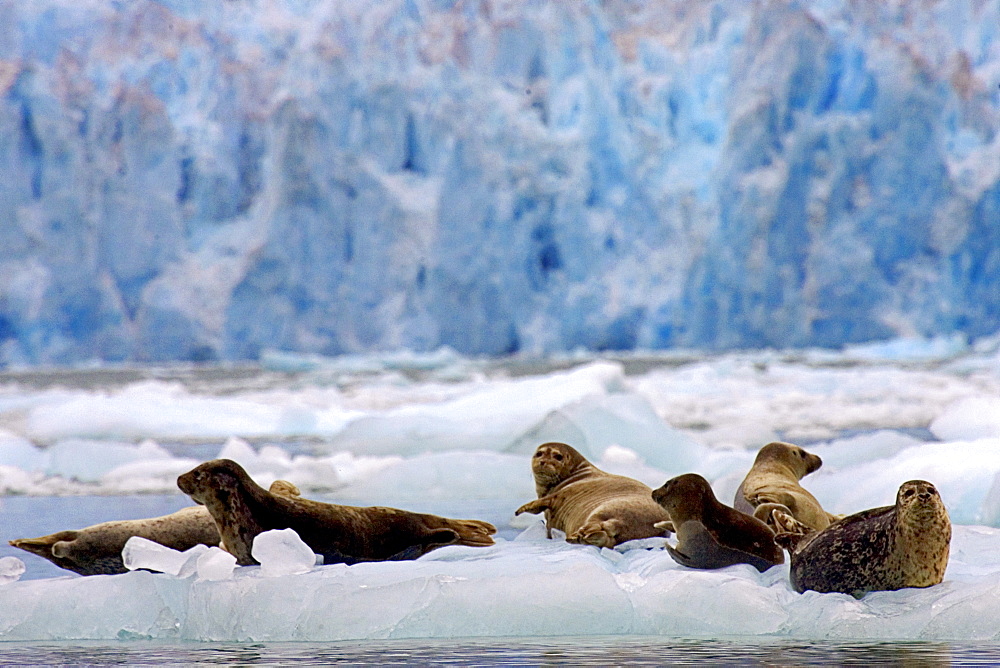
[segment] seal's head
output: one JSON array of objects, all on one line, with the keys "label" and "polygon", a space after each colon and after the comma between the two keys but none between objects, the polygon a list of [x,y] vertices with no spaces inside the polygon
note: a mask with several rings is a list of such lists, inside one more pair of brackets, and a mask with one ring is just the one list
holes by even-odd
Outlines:
[{"label": "seal's head", "polygon": [[196,502],[204,505],[210,497],[228,496],[235,492],[245,485],[249,477],[245,470],[237,463],[228,459],[218,459],[206,462],[178,477],[177,482],[179,489],[187,494]]},{"label": "seal's head", "polygon": [[939,493],[932,483],[921,480],[912,480],[901,484],[897,494],[896,503],[897,521],[910,525],[922,525],[931,519],[947,513]]},{"label": "seal's head", "polygon": [[678,476],[669,480],[662,486],[652,492],[653,499],[666,510],[675,526],[688,519],[700,517],[708,505],[717,501],[708,481],[700,475],[690,473]]},{"label": "seal's head", "polygon": [[755,464],[767,462],[775,462],[784,465],[794,472],[799,479],[819,469],[822,464],[822,459],[818,456],[808,452],[798,446],[783,442],[773,442],[766,445],[759,451],[755,460]]},{"label": "seal's head", "polygon": [[579,452],[567,444],[554,442],[550,442],[541,445],[537,448],[532,459],[532,470],[538,491],[542,495],[571,476],[590,463]]}]

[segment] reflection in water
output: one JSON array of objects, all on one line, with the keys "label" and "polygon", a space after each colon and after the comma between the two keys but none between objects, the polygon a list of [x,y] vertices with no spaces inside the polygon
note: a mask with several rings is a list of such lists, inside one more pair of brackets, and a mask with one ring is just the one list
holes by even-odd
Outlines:
[{"label": "reflection in water", "polygon": [[318,643],[169,643],[132,641],[109,644],[100,642],[0,643],[0,665],[128,665],[201,664],[251,666],[286,664],[306,665],[355,664],[403,665],[606,666],[626,665],[630,666],[703,663],[749,666],[849,665],[895,665],[916,666],[987,665],[1000,663],[1000,643],[892,642],[830,642],[778,639],[667,639],[656,637],[627,637],[376,640]]}]

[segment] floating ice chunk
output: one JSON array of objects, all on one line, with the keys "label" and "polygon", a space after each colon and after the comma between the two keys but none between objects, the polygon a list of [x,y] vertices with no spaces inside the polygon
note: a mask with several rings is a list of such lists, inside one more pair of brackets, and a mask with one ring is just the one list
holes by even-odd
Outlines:
[{"label": "floating ice chunk", "polygon": [[972,440],[981,438],[1000,437],[1000,398],[992,397],[975,397],[959,401],[947,408],[944,413],[931,423],[930,430],[938,438],[945,441],[956,440]]},{"label": "floating ice chunk", "polygon": [[666,544],[668,540],[664,537],[650,537],[648,538],[638,539],[624,542],[619,544],[614,547],[615,550],[622,553],[634,550],[639,550],[662,549]]},{"label": "floating ice chunk", "polygon": [[49,464],[46,472],[50,475],[90,482],[96,482],[106,473],[120,466],[140,461],[172,459],[170,453],[151,440],[146,440],[138,445],[119,442],[82,439],[66,439],[57,443],[49,449]]},{"label": "floating ice chunk", "polygon": [[196,570],[198,579],[217,581],[230,579],[238,561],[235,556],[218,547],[212,546],[196,557]]},{"label": "floating ice chunk", "polygon": [[528,460],[524,456],[480,451],[452,451],[443,453],[428,453],[388,464],[384,468],[337,492],[340,498],[381,498],[389,497],[397,499],[460,498],[476,499],[481,498],[518,497],[531,498],[536,494]]},{"label": "floating ice chunk", "polygon": [[48,454],[35,446],[27,439],[6,430],[0,429],[0,466],[16,467],[26,471],[33,471],[45,469],[48,458]]},{"label": "floating ice chunk", "polygon": [[901,450],[896,455],[824,473],[823,468],[803,480],[803,485],[815,495],[829,512],[850,514],[869,508],[893,504],[900,483],[913,479],[925,479],[936,485],[947,508],[953,524],[978,524],[987,520],[984,513],[994,479],[1000,472],[1000,439],[990,438],[967,442],[922,443]]},{"label": "floating ice chunk", "polygon": [[[144,538],[137,536],[132,536],[127,541],[122,552],[122,556],[125,567],[130,570],[142,569],[166,573],[177,576],[181,574],[191,556],[191,550],[181,552]],[[199,547],[205,548],[207,546],[196,546],[193,550]]]},{"label": "floating ice chunk", "polygon": [[186,578],[195,574],[198,569],[198,563],[201,557],[205,555],[212,548],[203,544],[198,544],[181,553],[184,559],[176,575],[182,578]]},{"label": "floating ice chunk", "polygon": [[217,458],[221,458],[230,459],[238,463],[246,469],[250,468],[257,462],[258,456],[256,452],[253,448],[246,440],[236,437],[230,437],[226,441],[218,453]]},{"label": "floating ice chunk", "polygon": [[16,467],[0,465],[0,493],[5,494],[13,493],[18,494],[37,493],[40,487],[40,480],[44,475],[40,473],[33,474]]},{"label": "floating ice chunk", "polygon": [[610,362],[596,362],[568,371],[524,379],[493,382],[478,390],[454,399],[432,404],[412,405],[356,419],[330,441],[331,450],[344,450],[371,455],[396,454],[416,454],[428,451],[467,450],[473,443],[479,450],[512,450],[509,446],[551,412],[584,397],[622,391],[624,380],[622,365]]},{"label": "floating ice chunk", "polygon": [[27,416],[27,431],[35,438],[46,441],[82,435],[121,439],[149,437],[168,439],[195,437],[224,438],[236,433],[247,436],[270,435],[276,433],[282,409],[264,402],[247,399],[193,396],[178,384],[149,381],[132,385],[112,394],[78,392],[30,410]]},{"label": "floating ice chunk", "polygon": [[[227,577],[215,582],[157,577],[139,572],[105,578],[57,578],[40,582],[24,581],[0,590],[0,624],[5,640],[114,639],[123,629],[161,639],[293,641],[491,635],[544,636],[572,633],[597,635],[630,634],[681,637],[756,636],[828,640],[867,637],[928,640],[991,639],[1000,631],[1000,620],[992,612],[999,592],[998,530],[957,525],[953,533],[952,554],[943,584],[928,588],[872,593],[860,600],[841,594],[794,593],[789,584],[787,563],[762,573],[744,564],[716,570],[691,570],[676,564],[664,550],[634,549],[622,552],[543,539],[501,542],[489,548],[445,548],[414,561],[333,566],[304,574],[265,578]],[[210,548],[198,560],[209,560]]]},{"label": "floating ice chunk", "polygon": [[244,439],[236,437],[229,437],[216,457],[230,459],[240,464],[258,483],[266,487],[277,478],[286,478],[293,467],[293,461],[289,454],[280,447],[272,445],[263,446],[258,452]]},{"label": "floating ice chunk", "polygon": [[702,448],[688,436],[664,422],[645,398],[634,394],[611,394],[587,396],[551,411],[538,423],[515,440],[505,451],[530,455],[540,443],[552,441],[564,442],[571,445],[592,462],[596,463],[599,457],[614,445],[634,451],[650,465],[673,475],[691,471]]},{"label": "floating ice chunk", "polygon": [[599,468],[607,472],[633,478],[645,483],[653,488],[658,487],[674,475],[646,465],[644,459],[637,453],[621,446],[613,445],[605,450],[600,459],[594,462]]},{"label": "floating ice chunk", "polygon": [[546,528],[544,518],[540,516],[527,514],[523,514],[513,518],[510,523],[511,527],[523,529],[514,539],[516,541],[532,541],[541,540],[547,538]]},{"label": "floating ice chunk", "polygon": [[254,538],[251,554],[261,565],[261,573],[268,577],[300,574],[310,571],[316,563],[316,556],[312,550],[299,536],[293,529],[287,529],[266,531],[259,534]]},{"label": "floating ice chunk", "polygon": [[908,435],[892,430],[879,430],[874,432],[863,434],[849,438],[837,439],[821,445],[807,446],[807,450],[821,457],[823,462],[820,472],[827,474],[836,470],[874,460],[890,458],[907,448],[921,445],[923,441]]},{"label": "floating ice chunk", "polygon": [[20,558],[8,556],[0,558],[0,585],[10,584],[17,581],[26,570],[24,562]]},{"label": "floating ice chunk", "polygon": [[462,363],[463,359],[450,347],[444,346],[430,353],[417,353],[405,349],[388,353],[329,357],[268,349],[262,351],[259,358],[261,366],[269,370],[300,373],[320,371],[347,374],[373,373],[391,369],[418,370],[433,370]]},{"label": "floating ice chunk", "polygon": [[176,480],[178,476],[198,465],[198,460],[183,458],[169,458],[138,461],[119,466],[101,476],[100,483],[102,487],[113,489],[119,493],[151,493],[176,490]]},{"label": "floating ice chunk", "polygon": [[929,338],[903,337],[875,343],[844,346],[844,357],[862,360],[893,361],[897,362],[946,359],[964,352],[969,348],[966,336],[960,332],[949,336],[941,336]]}]

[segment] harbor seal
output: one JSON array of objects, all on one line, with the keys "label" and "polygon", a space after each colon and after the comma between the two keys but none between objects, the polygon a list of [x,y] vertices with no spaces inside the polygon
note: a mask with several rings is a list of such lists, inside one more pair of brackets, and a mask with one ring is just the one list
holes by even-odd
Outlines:
[{"label": "harbor seal", "polygon": [[358,507],[339,505],[295,497],[276,495],[258,486],[237,463],[227,459],[218,459],[201,464],[178,478],[178,487],[208,509],[218,528],[224,548],[235,556],[241,566],[259,563],[251,555],[253,540],[259,533],[274,529],[292,528],[314,552],[323,556],[325,564],[414,559],[438,547],[448,545],[487,546],[493,544],[494,525],[478,520],[459,520],[383,507]]},{"label": "harbor seal", "polygon": [[610,548],[626,541],[665,535],[669,530],[669,525],[657,529],[656,523],[669,522],[669,516],[651,497],[652,489],[638,480],[605,472],[592,465],[584,456],[567,444],[550,442],[540,445],[534,454],[531,464],[538,498],[519,507],[514,514],[530,513],[535,514],[544,513],[549,539],[553,529],[564,531],[567,542],[588,544]]},{"label": "harbor seal", "polygon": [[868,592],[894,590],[910,587],[927,587],[941,582],[948,564],[951,533],[951,524],[944,504],[934,485],[922,480],[913,480],[900,485],[894,505],[866,510],[836,521],[823,530],[805,535],[794,533],[779,533],[775,540],[790,552],[790,581],[795,591],[839,592],[861,597]]},{"label": "harbor seal", "polygon": [[[36,538],[9,540],[10,545],[44,558],[61,568],[83,575],[118,574],[127,572],[122,559],[122,550],[130,537],[139,536],[182,552],[199,544],[214,546],[220,545],[220,535],[210,514],[204,506],[191,506],[163,516],[143,519],[110,521],[76,530],[67,530]],[[296,496],[300,494],[298,488],[288,481],[276,480],[271,486],[272,493]]]},{"label": "harbor seal", "polygon": [[139,536],[177,550],[186,550],[198,544],[219,545],[219,534],[210,515],[202,507],[187,507],[168,515],[146,519],[111,521],[76,530],[67,530],[36,538],[9,540],[10,545],[44,558],[61,568],[83,575],[117,574],[127,572],[122,559],[122,549],[130,537]]},{"label": "harbor seal", "polygon": [[735,509],[754,516],[768,524],[774,531],[778,528],[773,517],[774,510],[782,510],[812,530],[821,530],[840,517],[826,512],[815,497],[798,483],[803,477],[819,469],[822,464],[821,458],[795,445],[782,442],[772,442],[760,448],[753,465],[738,489],[734,501]]},{"label": "harbor seal", "polygon": [[740,563],[750,564],[762,572],[774,565],[784,563],[784,553],[774,542],[774,534],[769,527],[758,519],[729,507],[717,500],[708,481],[698,474],[685,474],[671,479],[652,493],[652,498],[667,511],[677,535],[677,547],[666,546],[672,558],[682,565],[700,569],[714,569]]}]

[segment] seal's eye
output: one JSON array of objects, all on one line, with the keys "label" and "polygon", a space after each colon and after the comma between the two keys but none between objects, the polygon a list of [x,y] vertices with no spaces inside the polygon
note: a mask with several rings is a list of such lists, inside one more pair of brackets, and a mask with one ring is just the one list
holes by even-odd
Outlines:
[{"label": "seal's eye", "polygon": [[913,489],[907,489],[907,490],[903,492],[903,494],[904,498],[908,498],[912,496],[915,493]]},{"label": "seal's eye", "polygon": [[540,451],[535,453],[534,457],[540,457],[544,454]]},{"label": "seal's eye", "polygon": [[554,454],[554,458],[558,461],[562,461],[563,459],[563,455],[559,453],[555,453],[557,454]]},{"label": "seal's eye", "polygon": [[798,453],[801,458],[805,458],[806,456],[806,455],[805,451],[800,449],[799,451],[798,449]]}]

